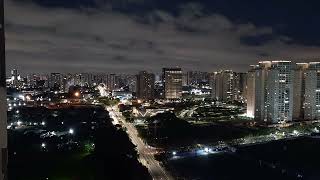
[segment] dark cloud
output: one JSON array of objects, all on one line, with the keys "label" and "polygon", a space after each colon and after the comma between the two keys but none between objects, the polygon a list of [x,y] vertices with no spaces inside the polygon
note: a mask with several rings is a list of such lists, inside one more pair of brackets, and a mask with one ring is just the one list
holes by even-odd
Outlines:
[{"label": "dark cloud", "polygon": [[275,38],[279,38],[277,37],[272,34],[262,34],[264,35],[250,36],[245,36],[240,38],[241,43],[246,44],[250,46],[259,46],[269,42],[275,40]]},{"label": "dark cloud", "polygon": [[[72,72],[90,71],[105,72],[135,72],[141,70],[160,71],[161,67],[180,66],[187,70],[198,70],[211,71],[223,68],[232,68],[236,70],[245,71],[249,64],[256,63],[260,58],[273,59],[283,58],[294,59],[313,57],[320,57],[320,48],[316,46],[309,46],[298,43],[291,37],[276,32],[272,26],[258,25],[250,21],[244,22],[235,21],[222,14],[217,13],[198,3],[184,3],[180,1],[173,4],[174,8],[165,7],[154,1],[94,1],[95,4],[73,4],[64,5],[62,1],[38,1],[6,0],[5,11],[8,69],[15,68],[25,71],[40,72],[51,72],[55,71]],[[132,4],[132,8],[151,7],[142,14],[121,11],[114,8],[120,6],[125,9]],[[99,3],[99,9],[95,7]]]}]

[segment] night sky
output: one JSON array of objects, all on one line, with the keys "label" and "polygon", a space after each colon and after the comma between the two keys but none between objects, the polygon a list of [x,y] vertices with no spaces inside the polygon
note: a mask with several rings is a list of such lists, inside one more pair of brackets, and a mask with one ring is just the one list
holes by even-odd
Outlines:
[{"label": "night sky", "polygon": [[159,72],[162,67],[178,66],[186,70],[214,71],[220,69],[232,69],[236,71],[246,71],[249,64],[255,64],[260,60],[278,60],[283,59],[297,61],[314,61],[320,58],[320,10],[319,12],[320,2],[311,0],[303,1],[283,0],[193,0],[34,0],[5,0],[6,42],[7,63],[8,69],[15,68],[25,73],[34,72],[99,72],[134,73],[140,70]]}]

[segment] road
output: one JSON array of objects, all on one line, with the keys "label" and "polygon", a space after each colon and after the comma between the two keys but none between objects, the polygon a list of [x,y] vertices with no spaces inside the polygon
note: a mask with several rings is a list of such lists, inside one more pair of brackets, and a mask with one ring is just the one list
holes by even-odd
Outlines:
[{"label": "road", "polygon": [[107,109],[110,113],[111,118],[115,119],[113,123],[117,124],[118,123],[127,129],[127,132],[133,144],[137,146],[137,150],[139,154],[139,160],[143,165],[147,167],[150,174],[154,180],[169,180],[173,179],[169,174],[159,163],[154,157],[153,152],[153,150],[146,145],[142,139],[138,136],[138,134],[137,130],[132,123],[130,123],[126,122],[124,118],[120,112],[119,112],[117,107],[108,107]]}]

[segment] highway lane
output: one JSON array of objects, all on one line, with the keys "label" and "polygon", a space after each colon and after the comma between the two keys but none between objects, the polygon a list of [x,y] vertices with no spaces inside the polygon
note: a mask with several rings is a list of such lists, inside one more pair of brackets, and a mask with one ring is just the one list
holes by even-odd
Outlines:
[{"label": "highway lane", "polygon": [[138,135],[137,129],[136,129],[132,123],[130,123],[126,122],[124,118],[120,112],[119,112],[117,107],[108,107],[107,109],[110,113],[112,119],[113,117],[115,124],[119,123],[127,129],[127,132],[133,144],[137,145],[137,150],[139,154],[139,161],[148,168],[150,175],[156,180],[169,180],[174,179],[165,170],[160,164],[154,157],[153,152],[153,150],[147,146],[144,142]]}]

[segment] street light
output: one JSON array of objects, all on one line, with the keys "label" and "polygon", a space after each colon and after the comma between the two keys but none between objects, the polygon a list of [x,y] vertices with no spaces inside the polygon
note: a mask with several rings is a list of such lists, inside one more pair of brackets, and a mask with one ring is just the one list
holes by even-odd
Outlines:
[{"label": "street light", "polygon": [[75,92],[74,95],[75,97],[79,97],[80,95],[80,93],[79,92]]},{"label": "street light", "polygon": [[31,96],[30,95],[26,95],[26,97],[25,97],[27,101],[30,101],[31,100]]},{"label": "street light", "polygon": [[74,130],[73,129],[69,129],[69,134],[74,134]]}]

